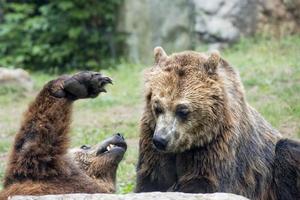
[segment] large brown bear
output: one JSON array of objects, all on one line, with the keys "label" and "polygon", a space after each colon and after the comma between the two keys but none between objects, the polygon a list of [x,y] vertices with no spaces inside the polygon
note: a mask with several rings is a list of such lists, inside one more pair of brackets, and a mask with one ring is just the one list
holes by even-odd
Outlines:
[{"label": "large brown bear", "polygon": [[281,135],[266,122],[261,115],[246,102],[242,84],[238,74],[216,51],[209,55],[191,51],[182,52],[167,56],[163,49],[159,47],[154,49],[155,59],[155,64],[145,75],[145,98],[146,104],[141,123],[139,158],[137,169],[137,181],[136,192],[163,191],[175,191],[196,193],[229,192],[245,196],[251,199],[271,199],[270,192],[273,179],[272,173],[276,142],[280,139]]},{"label": "large brown bear", "polygon": [[24,120],[19,131],[16,136],[10,156],[4,180],[4,189],[0,194],[0,199],[6,199],[10,196],[15,195],[37,195],[54,194],[77,193],[109,193],[115,190],[116,171],[119,163],[123,157],[127,147],[123,137],[119,134],[117,134],[103,142],[103,143],[92,148],[84,145],[79,149],[74,149],[68,152],[69,140],[68,135],[73,103],[77,99],[97,97],[100,92],[105,92],[104,88],[106,84],[111,83],[111,79],[103,76],[99,73],[89,72],[82,72],[72,76],[63,76],[46,84],[24,115]]}]

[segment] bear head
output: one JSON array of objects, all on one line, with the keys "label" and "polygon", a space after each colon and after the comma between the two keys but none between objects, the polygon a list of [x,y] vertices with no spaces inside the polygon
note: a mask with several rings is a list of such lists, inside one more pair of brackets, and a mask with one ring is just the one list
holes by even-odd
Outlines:
[{"label": "bear head", "polygon": [[226,100],[222,78],[218,75],[220,70],[220,65],[227,63],[220,56],[218,52],[213,52],[208,54],[191,51],[186,51],[168,56],[161,47],[154,48],[155,65],[145,73],[145,88],[147,105],[153,119],[153,134],[152,138],[154,147],[160,151],[174,153],[183,152],[196,147],[200,147],[210,142],[217,137],[225,122],[226,118]]},{"label": "bear head", "polygon": [[76,163],[86,174],[92,178],[101,179],[115,179],[116,173],[117,168],[125,153],[127,149],[127,145],[122,135],[118,133],[111,137],[105,140],[99,144],[94,146],[83,145],[79,148],[74,148],[69,151],[69,154]]}]

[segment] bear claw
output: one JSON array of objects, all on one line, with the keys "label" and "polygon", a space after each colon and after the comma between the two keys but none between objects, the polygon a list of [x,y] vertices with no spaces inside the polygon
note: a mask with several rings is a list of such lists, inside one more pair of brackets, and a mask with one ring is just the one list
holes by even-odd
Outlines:
[{"label": "bear claw", "polygon": [[[85,72],[80,72],[72,76],[66,77],[65,77],[62,83],[61,89],[63,90],[58,93],[59,91],[55,92],[59,96],[63,96],[69,99],[73,100],[85,98],[94,98],[98,96],[101,92],[106,92],[106,90],[104,87],[108,84],[112,84],[112,79],[108,77],[102,75],[101,73],[97,72],[83,71]],[[63,95],[59,94],[61,93],[65,93]]]}]

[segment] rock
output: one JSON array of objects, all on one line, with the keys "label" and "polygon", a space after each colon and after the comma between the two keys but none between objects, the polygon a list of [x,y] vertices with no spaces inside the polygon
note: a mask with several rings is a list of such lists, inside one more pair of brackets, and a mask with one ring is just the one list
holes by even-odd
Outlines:
[{"label": "rock", "polygon": [[199,35],[201,40],[210,43],[232,43],[238,40],[240,36],[244,35],[248,35],[253,34],[255,30],[257,10],[256,12],[256,0],[232,0],[228,1],[224,0],[212,0],[208,1],[204,0],[194,0],[195,8],[195,30]]},{"label": "rock", "polygon": [[193,33],[192,7],[189,3],[189,1],[175,0],[138,0],[140,1],[132,0],[125,0],[125,1],[121,10],[121,15],[118,27],[118,30],[122,32],[126,32],[128,36],[126,43],[127,43],[128,55],[132,61],[137,62],[150,63],[152,60],[152,51],[155,46],[163,45],[166,50],[171,52],[176,51],[180,51],[192,48],[194,38]]},{"label": "rock", "polygon": [[126,40],[128,56],[132,62],[140,62],[150,64],[153,58],[152,51],[155,46],[163,46],[168,53],[190,49],[194,49],[203,43],[214,44],[221,46],[226,46],[235,42],[242,36],[248,36],[257,33],[264,33],[268,35],[283,35],[293,33],[300,33],[300,0],[201,0],[189,0],[185,1],[179,0],[125,0],[121,9],[121,13],[118,28],[119,31],[127,33],[127,38]]},{"label": "rock", "polygon": [[208,46],[208,51],[212,51],[216,50],[221,51],[227,48],[228,48],[229,45],[226,43],[210,43]]},{"label": "rock", "polygon": [[127,200],[158,200],[156,199],[163,200],[177,200],[181,199],[196,200],[247,200],[247,198],[237,195],[226,193],[201,194],[190,194],[173,192],[171,193],[151,192],[153,193],[145,193],[120,195],[112,194],[75,194],[57,195],[35,196],[16,196],[8,199],[13,200],[72,200]]},{"label": "rock", "polygon": [[175,52],[190,49],[194,49],[199,41],[211,43],[231,43],[237,41],[241,35],[248,35],[253,33],[255,29],[256,19],[256,0],[233,0],[229,1],[223,0],[190,0],[186,1],[178,0],[142,0],[138,1],[132,0],[125,0],[121,10],[120,18],[118,28],[119,31],[127,33],[128,36],[126,41],[128,56],[133,62],[151,63],[152,59],[152,51],[155,46],[163,46],[167,52]]},{"label": "rock", "polygon": [[300,1],[298,0],[288,0],[284,1],[284,2],[288,12],[290,12],[297,24],[300,25],[300,11],[299,13],[300,5]]},{"label": "rock", "polygon": [[[240,32],[232,23],[221,18],[214,17],[210,19],[203,20],[197,24],[196,25],[196,31],[201,35],[201,39],[205,41],[210,43],[215,42],[219,42],[230,43],[234,42],[238,40],[240,36]],[[223,31],[226,30],[228,31]]]},{"label": "rock", "polygon": [[281,36],[293,33],[300,33],[300,1],[298,0],[258,0],[258,17],[257,30],[255,31],[274,35]]},{"label": "rock", "polygon": [[29,75],[29,73],[22,69],[16,69],[0,68],[0,87],[17,87],[29,91],[33,89],[33,82]]}]

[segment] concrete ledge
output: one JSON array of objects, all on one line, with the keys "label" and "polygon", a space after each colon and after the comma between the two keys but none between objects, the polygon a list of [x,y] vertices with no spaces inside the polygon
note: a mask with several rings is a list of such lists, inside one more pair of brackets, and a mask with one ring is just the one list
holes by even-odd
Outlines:
[{"label": "concrete ledge", "polygon": [[223,193],[201,194],[190,194],[174,192],[153,192],[149,193],[132,193],[123,195],[113,194],[74,194],[56,195],[34,196],[15,196],[8,199],[13,200],[248,200],[245,197],[233,194],[227,193]]}]

